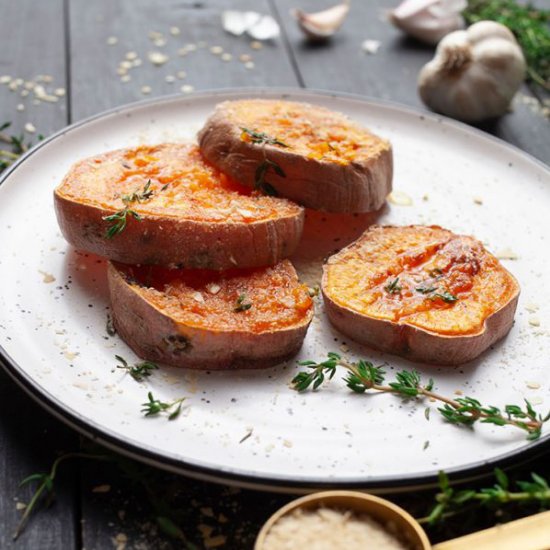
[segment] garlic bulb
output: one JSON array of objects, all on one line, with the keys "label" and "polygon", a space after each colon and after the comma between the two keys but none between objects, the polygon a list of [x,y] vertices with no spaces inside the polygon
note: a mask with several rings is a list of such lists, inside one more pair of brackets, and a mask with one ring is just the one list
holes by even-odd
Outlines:
[{"label": "garlic bulb", "polygon": [[434,59],[424,66],[420,72],[418,80],[418,91],[425,104],[436,111],[464,121],[474,122],[502,115],[507,109],[512,99],[525,77],[526,65],[522,51],[511,31],[506,27],[493,21],[480,21],[464,31],[456,31],[448,35],[438,44]]},{"label": "garlic bulb", "polygon": [[310,40],[319,41],[328,39],[341,27],[349,11],[349,0],[345,0],[340,4],[332,7],[326,10],[314,13],[306,13],[299,9],[292,10],[291,13],[296,19],[300,28]]},{"label": "garlic bulb", "polygon": [[410,35],[423,42],[434,45],[445,35],[453,31],[464,28],[465,23],[461,13],[467,6],[467,0],[404,0],[399,6],[389,13],[389,19],[394,25]]}]

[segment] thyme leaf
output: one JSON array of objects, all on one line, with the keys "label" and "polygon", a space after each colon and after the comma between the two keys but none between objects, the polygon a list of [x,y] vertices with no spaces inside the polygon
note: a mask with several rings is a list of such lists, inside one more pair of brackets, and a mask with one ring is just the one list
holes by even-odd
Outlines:
[{"label": "thyme leaf", "polygon": [[237,312],[243,312],[248,310],[252,308],[252,303],[249,301],[247,301],[247,297],[245,293],[241,294],[240,294],[236,301],[236,306],[235,304],[234,311]]},{"label": "thyme leaf", "polygon": [[415,288],[416,291],[422,294],[428,294],[436,291],[438,287],[435,287],[427,283],[426,284],[422,284],[421,286]]},{"label": "thyme leaf", "polygon": [[126,370],[135,381],[140,382],[151,375],[153,371],[159,369],[158,365],[154,363],[149,361],[145,361],[138,363],[134,365],[129,365],[127,361],[122,357],[118,355],[115,355],[115,358],[119,361],[120,365],[117,365],[117,368]]},{"label": "thyme leaf", "polygon": [[282,177],[286,177],[286,175],[280,166],[276,163],[266,158],[257,168],[255,174],[255,188],[270,196],[279,196],[276,190],[265,178],[270,168],[272,168],[276,174]]},{"label": "thyme leaf", "polygon": [[348,388],[355,393],[366,393],[370,391],[394,394],[404,399],[428,399],[444,403],[438,410],[446,421],[454,425],[472,426],[477,422],[488,423],[498,426],[511,426],[526,431],[528,440],[538,439],[541,435],[543,424],[550,419],[550,412],[544,417],[536,412],[529,401],[525,400],[525,406],[513,405],[506,405],[503,411],[492,405],[484,405],[476,399],[469,397],[452,399],[434,392],[434,380],[430,378],[427,382],[422,381],[419,373],[414,370],[410,371],[404,370],[396,373],[395,380],[385,383],[385,373],[381,366],[375,366],[369,361],[361,360],[356,363],[345,362],[337,353],[330,352],[325,361],[319,363],[309,360],[298,362],[307,369],[300,372],[292,379],[291,384],[296,391],[303,392],[310,388],[316,391],[327,379],[332,379],[339,367],[347,372],[344,380]]},{"label": "thyme leaf", "polygon": [[444,292],[436,292],[430,296],[430,299],[434,300],[435,299],[440,299],[445,302],[448,303],[452,303],[457,301],[458,297],[447,290],[442,291]]},{"label": "thyme leaf", "polygon": [[396,278],[391,281],[390,281],[385,285],[384,290],[390,294],[397,294],[401,292],[402,288],[402,287],[399,283],[399,277],[396,277]]},{"label": "thyme leaf", "polygon": [[180,415],[182,404],[185,399],[185,397],[180,398],[168,403],[162,401],[154,398],[152,392],[148,392],[147,397],[148,397],[148,401],[142,404],[142,408],[141,411],[146,417],[159,415],[160,413],[167,412],[169,413],[168,420],[174,420]]},{"label": "thyme leaf", "polygon": [[278,145],[285,148],[289,148],[289,145],[276,138],[272,137],[265,133],[253,130],[243,127],[240,128],[243,133],[243,135],[247,135],[252,143],[259,144]]}]

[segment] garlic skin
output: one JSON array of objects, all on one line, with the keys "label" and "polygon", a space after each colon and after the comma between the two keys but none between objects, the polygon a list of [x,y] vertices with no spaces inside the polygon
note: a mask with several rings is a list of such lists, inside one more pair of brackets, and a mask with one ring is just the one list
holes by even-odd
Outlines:
[{"label": "garlic skin", "polygon": [[498,23],[490,21],[480,21],[464,31],[457,31],[448,35],[438,44],[434,59],[421,69],[418,79],[418,91],[421,98],[426,105],[435,111],[468,122],[476,122],[500,116],[506,112],[516,92],[525,78],[526,64],[522,51],[511,31],[506,27]]},{"label": "garlic skin", "polygon": [[349,0],[345,0],[340,4],[322,11],[314,13],[306,13],[302,10],[297,8],[291,11],[291,15],[296,19],[300,28],[309,40],[316,41],[322,41],[327,39],[334,35],[336,31],[340,28],[348,14],[350,7]]},{"label": "garlic skin", "polygon": [[409,35],[427,44],[435,45],[446,35],[451,32],[465,27],[465,22],[461,13],[467,6],[467,0],[404,0],[398,7],[389,12],[388,16],[391,23]]},{"label": "garlic skin", "polygon": [[280,29],[278,24],[273,17],[250,11],[245,11],[227,10],[222,13],[222,25],[225,31],[236,36],[241,36],[245,33],[253,39],[262,41],[274,39],[278,37],[280,33]]}]

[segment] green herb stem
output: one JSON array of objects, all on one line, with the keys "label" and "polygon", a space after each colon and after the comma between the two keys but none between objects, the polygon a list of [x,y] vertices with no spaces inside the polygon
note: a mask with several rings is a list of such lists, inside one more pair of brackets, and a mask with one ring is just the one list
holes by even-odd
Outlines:
[{"label": "green herb stem", "polygon": [[550,488],[547,480],[535,473],[531,473],[531,479],[527,481],[517,481],[515,484],[520,491],[511,491],[509,477],[501,469],[497,468],[493,471],[497,482],[493,486],[477,490],[469,489],[457,490],[451,486],[447,475],[444,471],[439,471],[439,492],[435,497],[435,504],[430,513],[426,516],[418,519],[419,523],[432,525],[448,518],[478,507],[496,507],[503,504],[522,503],[520,504],[537,503],[543,506],[550,504]]},{"label": "green herb stem", "polygon": [[299,364],[311,370],[299,372],[292,380],[292,387],[301,393],[311,387],[315,390],[327,379],[331,379],[335,374],[338,367],[345,369],[348,373],[345,381],[348,388],[357,393],[364,393],[370,390],[377,392],[390,393],[406,399],[430,399],[444,404],[438,410],[447,422],[458,425],[472,426],[475,422],[488,423],[499,426],[512,426],[527,431],[527,439],[534,440],[540,437],[543,424],[550,419],[550,412],[544,417],[537,413],[526,399],[525,408],[515,405],[506,405],[503,413],[498,407],[482,405],[478,400],[468,397],[452,399],[433,391],[434,382],[431,378],[423,385],[418,372],[404,370],[397,373],[395,381],[384,385],[385,373],[381,367],[376,367],[370,362],[363,360],[353,363],[346,362],[336,353],[330,352],[325,362],[303,361]]},{"label": "green herb stem", "polygon": [[[137,221],[141,223],[142,219],[138,212],[130,208],[130,205],[137,203],[142,203],[150,199],[155,192],[150,188],[151,184],[151,180],[148,180],[141,192],[136,191],[130,194],[121,196],[121,199],[125,206],[120,210],[110,215],[103,217],[103,220],[111,223],[105,233],[105,238],[110,239],[123,232],[127,225],[128,216],[132,217]],[[164,185],[161,189],[161,191],[165,190],[168,185]]]},{"label": "green herb stem", "polygon": [[66,460],[77,458],[83,458],[97,460],[111,460],[107,455],[93,455],[85,453],[74,452],[63,455],[54,461],[49,473],[39,473],[33,474],[25,478],[19,485],[22,486],[37,480],[38,485],[17,526],[12,539],[16,540],[21,534],[30,516],[36,507],[43,494],[47,494],[49,498],[53,498],[54,482],[59,466]]}]

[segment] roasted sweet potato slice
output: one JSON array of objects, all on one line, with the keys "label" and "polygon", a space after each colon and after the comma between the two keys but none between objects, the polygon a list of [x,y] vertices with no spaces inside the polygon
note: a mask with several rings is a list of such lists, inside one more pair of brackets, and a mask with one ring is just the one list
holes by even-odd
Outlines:
[{"label": "roasted sweet potato slice", "polygon": [[379,138],[341,114],[308,104],[282,101],[252,99],[220,103],[199,134],[199,144],[206,159],[226,173],[249,187],[264,188],[311,208],[334,212],[365,212],[380,209],[391,189],[392,173],[392,150],[388,141]]},{"label": "roasted sweet potato slice", "polygon": [[175,366],[203,369],[261,368],[274,365],[294,355],[301,346],[313,314],[313,305],[306,286],[299,282],[294,268],[287,259],[272,267],[221,271],[199,270],[171,270],[155,266],[131,266],[115,263],[109,263],[108,277],[113,318],[116,329],[125,342],[141,357]]},{"label": "roasted sweet potato slice", "polygon": [[57,217],[64,236],[74,246],[120,262],[215,269],[272,265],[291,254],[298,244],[303,226],[303,209],[287,200],[267,196],[240,185],[205,162],[196,146],[184,144],[161,144],[113,151],[80,161],[74,165],[54,193]]},{"label": "roasted sweet potato slice", "polygon": [[327,313],[334,326],[358,342],[417,361],[450,365],[460,364],[473,359],[506,334],[511,328],[519,294],[519,286],[515,278],[473,237],[457,235],[437,226],[409,226],[403,227],[373,226],[356,241],[330,258],[324,267],[322,289]]}]

